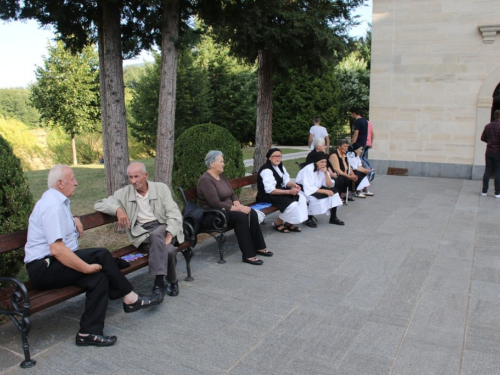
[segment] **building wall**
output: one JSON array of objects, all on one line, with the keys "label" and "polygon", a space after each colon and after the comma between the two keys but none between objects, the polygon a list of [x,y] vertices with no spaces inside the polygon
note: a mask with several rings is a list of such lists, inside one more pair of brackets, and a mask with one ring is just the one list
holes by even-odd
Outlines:
[{"label": "building wall", "polygon": [[388,167],[409,168],[409,175],[434,176],[465,178],[478,178],[484,169],[484,156],[485,144],[478,140],[484,126],[489,120],[494,89],[500,82],[500,30],[492,43],[485,43],[478,26],[492,24],[500,25],[500,0],[373,0],[373,27],[370,104],[370,119],[374,127],[375,141],[369,156],[379,173],[385,173]]}]

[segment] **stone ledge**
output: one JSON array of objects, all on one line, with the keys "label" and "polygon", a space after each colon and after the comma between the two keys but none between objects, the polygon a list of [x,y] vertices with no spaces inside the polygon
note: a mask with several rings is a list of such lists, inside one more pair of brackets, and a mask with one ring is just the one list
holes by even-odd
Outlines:
[{"label": "stone ledge", "polygon": [[497,32],[500,32],[500,24],[495,24],[497,25],[482,25],[478,26],[479,29],[482,34],[483,38],[483,43],[487,44],[491,44],[494,43]]}]

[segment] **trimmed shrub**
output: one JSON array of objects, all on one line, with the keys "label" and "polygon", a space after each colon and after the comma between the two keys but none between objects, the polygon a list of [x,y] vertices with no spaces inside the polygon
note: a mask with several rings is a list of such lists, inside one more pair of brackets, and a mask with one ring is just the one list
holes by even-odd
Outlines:
[{"label": "trimmed shrub", "polygon": [[182,187],[184,189],[196,187],[199,178],[207,169],[204,162],[205,155],[211,150],[218,150],[223,153],[225,166],[224,171],[224,175],[229,179],[241,177],[245,176],[245,170],[243,160],[243,156],[240,143],[234,138],[228,130],[214,124],[201,124],[190,128],[183,132],[181,136],[176,140],[174,148],[174,162],[172,188]]},{"label": "trimmed shrub", "polygon": [[[29,216],[33,208],[33,198],[30,192],[28,184],[22,170],[20,160],[15,156],[9,143],[0,135],[0,168],[2,172],[0,175],[0,235],[27,228]],[[21,249],[16,251],[5,254],[0,254],[0,275],[5,276],[16,276],[21,268],[23,264],[24,251]]]}]

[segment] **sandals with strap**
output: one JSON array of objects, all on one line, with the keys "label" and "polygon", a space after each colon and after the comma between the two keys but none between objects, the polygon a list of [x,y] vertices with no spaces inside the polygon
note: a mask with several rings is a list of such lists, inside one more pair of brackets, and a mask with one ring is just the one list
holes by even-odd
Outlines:
[{"label": "sandals with strap", "polygon": [[294,232],[301,232],[301,228],[289,223],[284,223],[285,226],[289,231]]},{"label": "sandals with strap", "polygon": [[277,225],[275,224],[277,223],[273,222],[272,226],[274,230],[275,230],[282,233],[290,233],[290,232],[284,224]]},{"label": "sandals with strap", "polygon": [[123,303],[123,308],[125,313],[129,313],[133,312],[159,304],[161,301],[157,300],[159,299],[152,296],[139,294],[138,297],[137,301],[135,303],[129,304]]}]

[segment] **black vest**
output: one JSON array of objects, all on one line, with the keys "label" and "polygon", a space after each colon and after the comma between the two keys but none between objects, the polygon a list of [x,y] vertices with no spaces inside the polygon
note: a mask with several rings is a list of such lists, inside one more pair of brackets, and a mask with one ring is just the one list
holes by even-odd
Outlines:
[{"label": "black vest", "polygon": [[[261,172],[266,169],[270,169],[271,170],[276,181],[275,189],[287,189],[283,187],[283,179],[276,171],[273,167],[271,162],[269,160],[259,169],[257,179],[257,185],[258,191],[256,199],[257,202],[271,202],[269,195],[265,191],[263,180],[261,176]],[[285,172],[280,168],[283,174]]]}]

